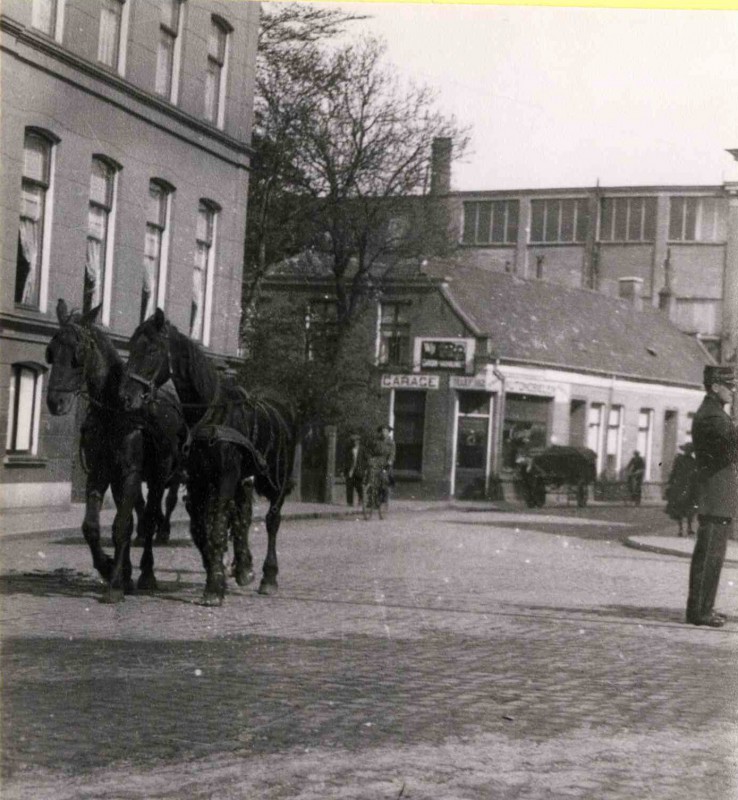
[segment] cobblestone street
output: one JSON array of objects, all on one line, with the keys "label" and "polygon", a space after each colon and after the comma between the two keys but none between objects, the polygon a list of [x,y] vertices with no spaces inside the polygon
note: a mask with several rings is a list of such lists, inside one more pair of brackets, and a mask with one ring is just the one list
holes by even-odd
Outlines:
[{"label": "cobblestone street", "polygon": [[[584,798],[731,800],[738,795],[738,605],[735,563],[726,563],[717,604],[730,618],[721,631],[683,625],[689,559],[622,547],[624,535],[662,530],[667,521],[661,509],[619,507],[515,512],[444,510],[394,514],[385,520],[287,520],[280,533],[280,593],[265,599],[250,588],[231,591],[220,610],[199,606],[204,577],[184,524],[176,527],[173,546],[155,550],[160,593],[133,596],[117,607],[100,603],[102,591],[80,533],[34,534],[1,539],[3,800],[279,799],[398,798],[457,800]],[[264,527],[256,524],[252,538],[256,564],[265,556]]]}]

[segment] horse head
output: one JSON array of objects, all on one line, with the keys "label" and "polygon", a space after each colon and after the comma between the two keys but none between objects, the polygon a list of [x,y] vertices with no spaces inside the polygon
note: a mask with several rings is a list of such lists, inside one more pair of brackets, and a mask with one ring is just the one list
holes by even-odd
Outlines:
[{"label": "horse head", "polygon": [[46,349],[46,360],[51,366],[46,399],[48,409],[53,416],[67,415],[72,408],[75,397],[82,392],[94,366],[94,342],[92,329],[97,319],[101,306],[96,307],[84,314],[68,311],[66,303],[60,298],[57,304],[57,317],[60,327],[49,343]]},{"label": "horse head", "polygon": [[129,344],[129,357],[120,391],[120,397],[127,410],[139,410],[148,402],[153,399],[157,388],[161,387],[171,376],[169,349],[169,324],[162,310],[157,308],[154,314],[139,325],[132,335]]}]

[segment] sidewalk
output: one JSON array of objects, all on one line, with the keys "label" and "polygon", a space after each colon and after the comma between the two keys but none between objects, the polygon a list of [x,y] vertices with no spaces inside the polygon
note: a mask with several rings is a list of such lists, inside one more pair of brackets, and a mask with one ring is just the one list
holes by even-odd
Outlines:
[{"label": "sidewalk", "polygon": [[[695,537],[662,536],[646,536],[640,535],[625,538],[624,544],[629,547],[658,554],[671,555],[687,558],[691,558],[695,543]],[[725,563],[738,565],[738,541],[729,540],[727,548]]]}]

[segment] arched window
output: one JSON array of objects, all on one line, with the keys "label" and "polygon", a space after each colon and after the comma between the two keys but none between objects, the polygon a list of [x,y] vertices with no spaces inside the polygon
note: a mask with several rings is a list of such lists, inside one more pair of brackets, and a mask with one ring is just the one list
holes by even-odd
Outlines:
[{"label": "arched window", "polygon": [[30,308],[40,308],[42,304],[42,286],[45,282],[50,221],[50,200],[53,172],[53,151],[56,141],[47,132],[27,128],[24,141],[19,234],[18,239],[15,290],[15,303]]},{"label": "arched window", "polygon": [[220,17],[212,16],[208,40],[207,66],[205,88],[205,116],[211,122],[221,128],[224,124],[225,114],[225,94],[227,79],[228,53],[229,35],[232,30],[231,26]]},{"label": "arched window", "polygon": [[[116,176],[119,166],[103,156],[94,156],[92,160],[89,201],[87,242],[83,298],[83,311],[87,311],[104,302],[106,286],[112,269],[112,240],[115,203]],[[107,315],[103,313],[103,320],[106,321]]]},{"label": "arched window", "polygon": [[171,196],[174,189],[171,185],[158,179],[150,180],[144,250],[143,277],[140,312],[141,321],[152,315],[158,305],[163,308],[164,302],[168,256],[168,243],[171,201]]},{"label": "arched window", "polygon": [[215,244],[217,225],[218,206],[211,201],[203,199],[198,206],[196,233],[196,243],[193,274],[193,290],[191,307],[190,330],[191,338],[201,340],[205,345],[209,343],[215,255]]},{"label": "arched window", "polygon": [[7,454],[34,455],[38,450],[40,406],[42,390],[42,375],[47,369],[42,365],[31,362],[13,363],[10,385],[8,424],[6,447]]}]

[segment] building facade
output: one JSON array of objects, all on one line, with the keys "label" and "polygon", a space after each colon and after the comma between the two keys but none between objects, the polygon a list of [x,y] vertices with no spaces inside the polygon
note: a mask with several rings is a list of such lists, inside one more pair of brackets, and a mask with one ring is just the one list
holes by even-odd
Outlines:
[{"label": "building facade", "polygon": [[259,3],[198,0],[5,0],[0,17],[2,72],[2,248],[0,252],[0,423],[6,430],[0,485],[0,508],[69,502],[75,443],[75,419],[48,416],[44,405],[45,347],[56,327],[56,298],[81,311],[101,305],[100,319],[122,347],[139,322],[159,305],[177,326],[219,356],[237,353]]}]

